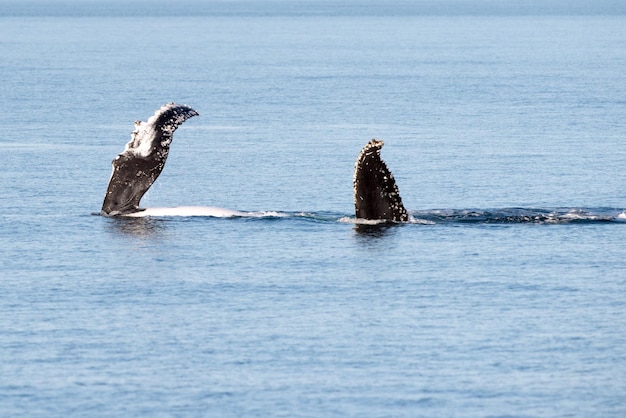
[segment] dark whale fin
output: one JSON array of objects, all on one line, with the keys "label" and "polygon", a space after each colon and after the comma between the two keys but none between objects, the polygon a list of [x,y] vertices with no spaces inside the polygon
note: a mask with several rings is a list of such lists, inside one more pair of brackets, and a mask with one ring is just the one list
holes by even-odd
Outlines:
[{"label": "dark whale fin", "polygon": [[354,200],[356,216],[358,218],[371,220],[408,221],[408,214],[403,205],[395,179],[380,156],[380,152],[385,142],[372,139],[361,151],[356,160],[354,176]]},{"label": "dark whale fin", "polygon": [[154,115],[145,122],[135,121],[135,129],[131,134],[131,140],[127,144],[123,152],[118,155],[112,162],[113,170],[100,214],[107,216],[123,215],[139,211],[139,202],[143,196],[160,174],[165,164],[174,132],[178,126],[190,118],[199,114],[189,106],[169,103],[156,111]]}]

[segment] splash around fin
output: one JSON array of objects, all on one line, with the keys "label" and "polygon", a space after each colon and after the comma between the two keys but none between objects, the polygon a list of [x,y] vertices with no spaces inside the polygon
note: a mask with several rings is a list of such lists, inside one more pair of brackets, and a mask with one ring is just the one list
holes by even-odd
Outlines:
[{"label": "splash around fin", "polygon": [[141,212],[139,205],[141,199],[161,173],[165,164],[174,132],[180,125],[191,117],[199,115],[195,110],[188,106],[174,103],[168,103],[157,110],[146,122],[140,121],[135,121],[135,129],[131,134],[131,139],[126,145],[125,149],[112,162],[112,172],[100,214],[106,216],[118,216]]},{"label": "splash around fin", "polygon": [[394,222],[404,222],[409,220],[408,214],[402,202],[397,185],[393,176],[380,156],[380,152],[384,144],[382,140],[371,139],[363,148],[356,159],[353,182],[355,213],[357,218],[369,220],[382,220]]}]

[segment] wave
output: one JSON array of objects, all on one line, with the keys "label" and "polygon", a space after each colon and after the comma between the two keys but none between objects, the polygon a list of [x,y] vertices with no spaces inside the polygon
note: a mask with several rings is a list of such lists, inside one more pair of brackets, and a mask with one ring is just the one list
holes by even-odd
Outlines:
[{"label": "wave", "polygon": [[[448,224],[557,224],[626,222],[626,213],[623,209],[609,208],[499,208],[494,209],[432,209],[411,211],[409,221],[401,224],[433,225]],[[182,206],[165,208],[148,208],[135,213],[124,216],[128,218],[163,217],[206,217],[217,218],[302,219],[320,222],[336,222],[360,225],[372,225],[389,224],[389,221],[357,219],[353,215],[331,212],[297,212],[275,211],[241,211],[209,206]]]}]

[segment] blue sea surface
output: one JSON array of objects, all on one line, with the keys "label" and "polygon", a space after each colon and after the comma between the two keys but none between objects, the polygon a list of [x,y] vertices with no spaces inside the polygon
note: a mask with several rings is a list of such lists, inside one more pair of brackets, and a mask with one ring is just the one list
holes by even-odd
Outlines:
[{"label": "blue sea surface", "polygon": [[[343,1],[78,1],[0,0],[0,233],[0,416],[240,416],[617,417],[626,415],[626,6],[622,1],[363,0]],[[200,113],[177,129],[165,170],[141,202],[144,207],[205,205],[267,214],[233,218],[185,216],[115,219],[98,216],[114,158],[128,142],[135,120],[147,120],[159,106],[172,101],[189,104]],[[386,141],[381,153],[395,177],[413,223],[393,225],[361,225],[353,219],[352,178],[356,155],[372,137]]]}]

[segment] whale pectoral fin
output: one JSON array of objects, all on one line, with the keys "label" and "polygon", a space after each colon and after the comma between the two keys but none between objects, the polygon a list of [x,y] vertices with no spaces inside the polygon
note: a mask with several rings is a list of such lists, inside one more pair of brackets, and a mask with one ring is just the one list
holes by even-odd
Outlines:
[{"label": "whale pectoral fin", "polygon": [[173,133],[179,125],[188,119],[199,114],[195,110],[188,106],[170,103],[157,110],[153,116],[149,118],[147,122],[135,122],[135,129],[131,135],[131,140],[126,146],[125,150],[116,157],[111,164],[113,169],[102,207],[101,214],[107,216],[122,215],[138,211],[140,200],[158,177],[163,169],[168,155]]},{"label": "whale pectoral fin", "polygon": [[355,213],[357,218],[373,220],[408,221],[408,214],[403,205],[395,179],[380,156],[380,151],[384,145],[383,141],[372,139],[361,151],[356,160],[354,176],[354,195]]}]

